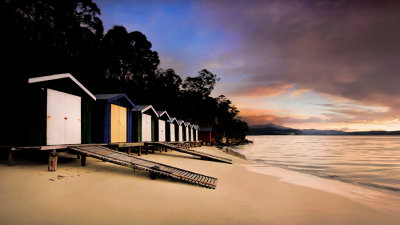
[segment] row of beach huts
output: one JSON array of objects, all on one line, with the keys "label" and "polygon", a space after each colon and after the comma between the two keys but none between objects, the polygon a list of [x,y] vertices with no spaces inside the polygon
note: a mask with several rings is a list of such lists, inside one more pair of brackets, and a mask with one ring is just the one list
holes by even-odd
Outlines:
[{"label": "row of beach huts", "polygon": [[[102,143],[133,142],[174,142],[199,141],[199,126],[170,116],[167,111],[158,111],[151,105],[135,105],[127,95],[122,93],[114,94],[93,94],[70,74],[59,74],[47,76],[30,78],[28,82],[30,86],[30,99],[35,99],[37,107],[31,108],[31,115],[36,115],[36,118],[30,119],[30,141],[24,145],[52,145]],[[206,134],[203,139],[208,139]]]},{"label": "row of beach huts", "polygon": [[[49,171],[56,171],[59,152],[68,152],[76,154],[81,160],[81,165],[85,166],[87,156],[127,167],[149,171],[151,175],[165,176],[192,183],[209,188],[215,188],[218,179],[145,159],[130,154],[132,149],[137,149],[140,157],[142,149],[149,150],[172,150],[191,155],[196,158],[227,163],[233,163],[229,159],[190,149],[190,147],[198,146],[202,143],[211,141],[211,128],[200,129],[198,125],[171,117],[167,111],[158,111],[151,105],[135,105],[127,95],[122,93],[114,94],[93,94],[74,77],[70,73],[29,78],[23,94],[23,98],[26,104],[21,106],[29,108],[29,114],[15,115],[9,116],[18,120],[10,119],[8,132],[2,139],[0,148],[9,150],[8,162],[14,164],[14,151],[21,150],[37,150],[49,152]],[[15,112],[24,112],[18,108]]]}]

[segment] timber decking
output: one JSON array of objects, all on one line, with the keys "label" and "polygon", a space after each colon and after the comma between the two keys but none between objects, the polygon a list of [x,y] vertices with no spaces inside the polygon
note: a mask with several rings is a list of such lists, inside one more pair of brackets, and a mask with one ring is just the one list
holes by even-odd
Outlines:
[{"label": "timber decking", "polygon": [[232,160],[227,158],[216,156],[209,154],[197,151],[194,150],[181,147],[178,146],[173,144],[161,142],[150,142],[146,144],[153,145],[157,145],[163,147],[169,148],[169,149],[184,153],[186,153],[192,155],[197,156],[203,159],[221,162],[232,164]]},{"label": "timber decking", "polygon": [[189,171],[170,166],[163,164],[140,158],[124,153],[109,149],[109,148],[101,146],[76,146],[69,149],[91,157],[106,161],[123,166],[129,167],[135,169],[141,169],[147,171],[151,173],[169,177],[179,180],[184,181],[208,188],[215,189],[217,184],[217,178],[207,176]]}]

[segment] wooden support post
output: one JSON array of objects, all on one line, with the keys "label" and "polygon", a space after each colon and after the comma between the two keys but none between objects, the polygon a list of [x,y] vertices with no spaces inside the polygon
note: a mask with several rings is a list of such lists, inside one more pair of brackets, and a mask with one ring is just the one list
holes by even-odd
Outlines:
[{"label": "wooden support post", "polygon": [[131,148],[127,148],[127,154],[131,154]]},{"label": "wooden support post", "polygon": [[81,157],[81,166],[86,166],[86,154],[82,154]]},{"label": "wooden support post", "polygon": [[77,159],[81,159],[81,154],[79,152],[77,155]]},{"label": "wooden support post", "polygon": [[164,146],[164,151],[167,152],[167,148],[165,147]]},{"label": "wooden support post", "polygon": [[14,157],[14,153],[11,149],[11,151],[9,151],[8,158],[8,166],[13,166],[17,165],[15,163]]},{"label": "wooden support post", "polygon": [[48,171],[49,171],[53,172],[56,171],[57,166],[57,162],[58,158],[56,150],[51,150],[49,154],[49,158]]},{"label": "wooden support post", "polygon": [[139,147],[138,150],[138,156],[141,156],[142,152],[142,147]]}]

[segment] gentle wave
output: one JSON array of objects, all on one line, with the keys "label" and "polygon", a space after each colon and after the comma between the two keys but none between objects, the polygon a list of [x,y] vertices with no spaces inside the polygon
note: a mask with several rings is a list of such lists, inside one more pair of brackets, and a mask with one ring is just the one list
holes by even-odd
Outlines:
[{"label": "gentle wave", "polygon": [[400,195],[400,136],[289,136],[249,136],[248,138],[254,142],[252,144],[235,147],[234,150],[239,152],[244,155],[250,160],[264,165],[273,166],[296,171],[317,176],[324,178],[333,179],[357,185],[371,188],[393,194]]}]

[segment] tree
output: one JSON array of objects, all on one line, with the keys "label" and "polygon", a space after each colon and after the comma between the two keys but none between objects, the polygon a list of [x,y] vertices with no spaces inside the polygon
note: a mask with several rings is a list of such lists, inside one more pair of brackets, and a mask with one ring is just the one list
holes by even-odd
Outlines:
[{"label": "tree", "polygon": [[185,81],[182,86],[184,92],[187,92],[187,94],[198,95],[204,98],[210,95],[216,84],[216,82],[220,80],[216,75],[212,73],[205,69],[202,70],[198,72],[198,76],[194,77],[187,77]]}]

